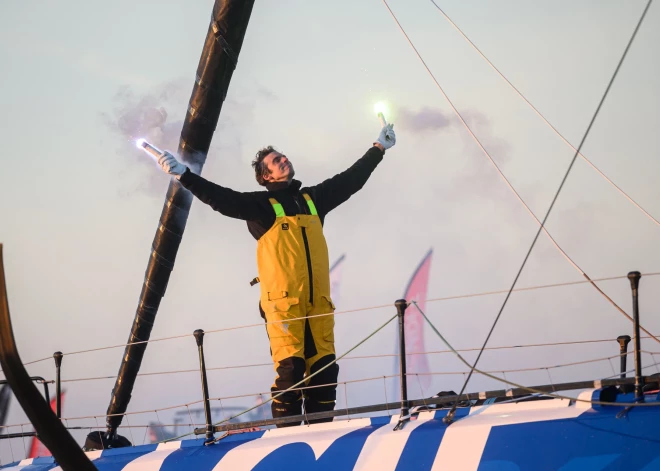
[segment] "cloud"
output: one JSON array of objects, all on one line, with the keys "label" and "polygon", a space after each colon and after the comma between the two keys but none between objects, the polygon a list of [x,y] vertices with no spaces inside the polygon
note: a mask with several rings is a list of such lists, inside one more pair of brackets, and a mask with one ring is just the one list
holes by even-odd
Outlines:
[{"label": "cloud", "polygon": [[186,99],[182,80],[166,83],[146,94],[138,94],[129,86],[120,87],[113,100],[114,110],[102,114],[103,121],[113,134],[119,138],[115,150],[121,163],[118,167],[123,187],[119,189],[120,193],[127,196],[137,191],[162,195],[164,182],[169,178],[156,168],[153,160],[135,146],[135,140],[142,138],[162,149],[176,152],[183,121],[182,119],[172,119],[173,110],[185,110]]},{"label": "cloud", "polygon": [[[462,143],[458,158],[461,162],[452,169],[452,179],[444,186],[437,189],[446,197],[451,198],[459,194],[463,197],[482,199],[492,199],[500,196],[510,191],[498,172],[475,140],[457,117],[453,116],[449,118],[445,117],[449,123],[445,126],[454,128]],[[506,177],[504,165],[511,159],[512,147],[508,141],[500,137],[494,132],[492,124],[486,115],[478,111],[467,111],[462,113],[463,118],[479,141]]]},{"label": "cloud", "polygon": [[[162,196],[164,182],[169,178],[156,168],[153,160],[135,146],[135,141],[141,137],[161,149],[177,153],[179,141],[191,88],[189,81],[182,79],[165,83],[145,94],[138,94],[131,87],[125,86],[119,89],[113,100],[114,109],[102,115],[103,121],[113,134],[119,138],[115,150],[122,161],[122,165],[118,165],[124,186],[120,192],[125,195],[138,191]],[[257,101],[273,100],[277,97],[267,88],[258,86],[254,98],[243,94],[240,101],[229,97],[225,102],[216,132],[223,133],[222,145],[212,144],[210,151],[223,151],[227,155],[240,156],[243,144],[242,134],[241,130],[253,121]]]},{"label": "cloud", "polygon": [[397,118],[397,125],[402,129],[416,133],[421,133],[431,131],[435,131],[450,127],[452,122],[451,117],[442,112],[441,110],[425,107],[418,111],[413,111],[404,107],[399,110],[399,114]]}]

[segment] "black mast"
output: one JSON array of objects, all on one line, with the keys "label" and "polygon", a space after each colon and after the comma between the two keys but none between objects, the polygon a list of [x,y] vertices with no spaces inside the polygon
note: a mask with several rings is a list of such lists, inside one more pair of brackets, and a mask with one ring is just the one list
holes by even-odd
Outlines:
[{"label": "black mast", "polygon": [[[196,78],[183,127],[177,155],[195,173],[201,173],[236,64],[243,41],[253,6],[255,0],[216,0],[210,24],[197,70]],[[107,439],[112,441],[123,418],[122,414],[126,411],[147,343],[131,344],[149,339],[161,299],[164,295],[186,224],[193,197],[175,178],[170,183],[154,240],[134,321],[125,351],[123,356],[107,413]]]}]

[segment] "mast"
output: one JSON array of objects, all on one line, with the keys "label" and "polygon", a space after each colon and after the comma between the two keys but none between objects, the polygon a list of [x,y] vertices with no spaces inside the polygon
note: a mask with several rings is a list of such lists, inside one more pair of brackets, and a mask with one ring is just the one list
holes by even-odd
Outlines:
[{"label": "mast", "polygon": [[[237,61],[255,0],[215,0],[212,16],[197,70],[196,77],[182,131],[178,149],[178,157],[195,173],[201,173]],[[165,294],[167,285],[183,235],[193,197],[176,179],[171,179],[155,236],[136,313],[107,411],[107,438],[112,441],[123,418],[122,414],[126,411],[147,343],[133,344],[149,340],[161,299]]]}]

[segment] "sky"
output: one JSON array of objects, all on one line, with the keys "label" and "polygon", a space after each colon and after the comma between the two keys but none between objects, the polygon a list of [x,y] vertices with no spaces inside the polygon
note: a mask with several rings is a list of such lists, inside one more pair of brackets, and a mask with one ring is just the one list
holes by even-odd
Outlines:
[{"label": "sky", "polygon": [[[315,184],[347,168],[369,148],[380,132],[373,103],[386,100],[398,139],[363,189],[326,218],[325,229],[331,261],[346,253],[338,312],[358,310],[336,316],[336,346],[340,355],[364,339],[395,313],[393,306],[422,257],[433,247],[429,299],[509,289],[538,228],[466,131],[395,24],[381,0],[320,2],[259,0],[256,4],[202,176],[242,192],[258,189],[249,165],[257,149],[272,144],[288,155],[304,185]],[[0,157],[0,230],[14,331],[23,361],[125,343],[129,333],[169,179],[127,137],[138,127],[157,145],[174,151],[214,2],[119,1],[106,4],[69,0],[59,4],[9,1],[0,5],[0,61],[3,65],[0,110],[3,147]],[[572,144],[578,145],[646,3],[642,1],[466,2],[450,0],[436,2]],[[542,219],[574,154],[466,43],[428,0],[388,2],[446,93],[529,207]],[[267,339],[256,308],[258,291],[248,285],[256,274],[255,243],[243,222],[226,218],[195,201],[175,266],[152,333],[154,339],[255,324],[249,328],[208,334],[204,340],[208,367],[270,363]],[[653,4],[584,146],[582,153],[653,216],[660,220],[659,154],[660,10]],[[577,159],[546,226],[561,247],[592,279],[660,271],[660,229],[583,161]],[[589,285],[580,285],[513,293],[489,342],[492,346],[612,338],[633,332],[629,322]],[[456,349],[481,346],[504,299],[503,294],[427,303],[427,314]],[[613,341],[570,346],[486,351],[479,365],[498,370],[546,366],[615,355],[618,347]],[[197,401],[202,397],[198,373],[140,376],[128,411],[151,410]],[[521,288],[583,279],[542,234],[517,284]],[[273,379],[272,365],[209,372],[212,398],[267,392]],[[114,379],[66,382],[65,417],[99,416],[102,424]],[[156,372],[198,368],[193,336],[149,344],[141,372]],[[63,380],[117,375],[123,348],[64,356]],[[507,374],[508,379],[530,385],[612,375],[608,361],[552,370]],[[393,374],[393,357],[341,361],[340,382]],[[660,333],[660,276],[642,277],[640,307],[643,326]],[[339,406],[385,402],[382,379],[339,387]],[[396,332],[393,322],[355,351],[354,355],[393,354]],[[622,278],[599,284],[626,311],[631,313],[630,283]],[[415,397],[461,387],[463,375],[434,375],[431,387],[410,392]],[[432,372],[464,371],[464,366],[447,354],[428,355]],[[0,441],[1,462],[22,457],[22,441]],[[174,410],[130,416],[131,423],[171,422]],[[52,359],[27,366],[31,374],[54,378]],[[502,383],[476,376],[467,390],[500,389]],[[446,349],[431,331],[424,332],[428,351]],[[25,417],[15,401],[7,423],[25,423]],[[250,406],[254,398],[224,400],[223,405]],[[96,419],[70,420],[69,425],[93,425]],[[645,350],[660,351],[660,345],[644,340]],[[143,430],[136,427],[132,441],[141,443]]]}]

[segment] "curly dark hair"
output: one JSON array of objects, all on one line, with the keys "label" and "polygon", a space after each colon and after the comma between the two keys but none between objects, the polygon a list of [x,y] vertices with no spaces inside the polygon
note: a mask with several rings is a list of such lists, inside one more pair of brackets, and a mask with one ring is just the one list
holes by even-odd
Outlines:
[{"label": "curly dark hair", "polygon": [[264,158],[271,153],[277,151],[274,147],[270,145],[259,150],[256,154],[255,158],[252,162],[252,166],[255,172],[255,177],[259,185],[264,186],[266,185],[266,181],[264,180],[264,176],[270,174],[269,170],[263,163]]}]

